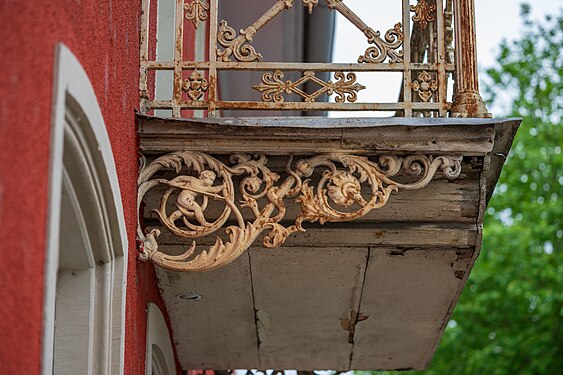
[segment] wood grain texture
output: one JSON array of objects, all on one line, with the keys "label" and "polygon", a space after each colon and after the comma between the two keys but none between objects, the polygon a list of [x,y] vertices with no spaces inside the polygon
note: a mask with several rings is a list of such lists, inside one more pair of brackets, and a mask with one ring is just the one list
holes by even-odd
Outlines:
[{"label": "wood grain texture", "polygon": [[[450,222],[475,223],[478,211],[479,184],[477,180],[462,179],[450,181],[445,179],[433,180],[426,188],[418,190],[401,190],[394,192],[385,206],[369,213],[365,216],[354,221],[356,222]],[[152,209],[159,207],[162,195],[167,187],[158,187],[150,190],[145,199],[145,205],[143,216],[148,220],[153,220],[159,218]],[[294,220],[301,210],[300,204],[290,199],[286,200],[287,211],[284,220],[289,221]],[[206,211],[206,219],[211,220],[216,219],[222,211],[223,207],[212,201]],[[254,220],[248,209],[241,209],[243,216],[246,220]],[[169,212],[173,212],[174,208],[170,205]],[[364,192],[367,197],[369,192],[364,188]]]},{"label": "wood grain texture", "polygon": [[[391,246],[399,248],[440,248],[445,247],[466,248],[475,246],[479,227],[475,224],[459,224],[455,225],[415,223],[368,223],[364,225],[355,224],[340,227],[336,224],[328,223],[321,227],[308,227],[306,232],[291,235],[283,247],[316,247],[347,246],[354,247],[377,246]],[[191,245],[191,241],[187,242],[163,230],[158,242],[163,246],[166,246],[166,251],[172,255],[180,249],[184,250]],[[202,249],[215,243],[215,236],[200,238],[198,243],[202,245]],[[170,247],[169,245],[181,245],[181,247]],[[267,248],[261,251],[272,251]],[[146,229],[156,228],[150,226]]]},{"label": "wood grain texture", "polygon": [[[386,152],[398,152],[453,153],[465,155],[484,155],[492,150],[495,131],[494,121],[479,120],[431,119],[332,119],[322,118],[297,120],[289,119],[282,121],[274,119],[251,120],[247,119],[215,120],[217,122],[162,119],[139,117],[141,149],[144,153],[163,153],[181,150],[202,151],[218,153],[247,152],[287,153],[336,152],[350,152],[361,153],[377,151]],[[496,120],[509,125],[513,120]]]}]

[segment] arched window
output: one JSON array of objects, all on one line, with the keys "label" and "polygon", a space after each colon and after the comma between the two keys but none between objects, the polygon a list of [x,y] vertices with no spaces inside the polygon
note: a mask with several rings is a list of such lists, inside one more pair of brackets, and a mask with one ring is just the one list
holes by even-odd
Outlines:
[{"label": "arched window", "polygon": [[123,373],[125,290],[127,240],[119,187],[111,147],[103,119],[93,89],[87,76],[77,59],[65,46],[59,45],[58,50],[58,71],[54,112],[53,135],[51,149],[50,198],[49,207],[50,211],[46,260],[43,360],[43,374],[68,374]]},{"label": "arched window", "polygon": [[163,315],[159,308],[155,304],[149,303],[147,311],[147,350],[146,359],[147,357],[146,372],[147,375],[171,375],[176,373],[176,369],[171,340],[167,326]]}]

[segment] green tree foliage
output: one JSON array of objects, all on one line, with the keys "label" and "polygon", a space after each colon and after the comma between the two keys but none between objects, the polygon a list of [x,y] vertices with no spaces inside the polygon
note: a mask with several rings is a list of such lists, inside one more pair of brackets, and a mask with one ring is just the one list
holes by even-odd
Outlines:
[{"label": "green tree foliage", "polygon": [[483,248],[429,369],[423,373],[429,375],[459,374],[515,375],[563,373],[563,229],[562,225],[563,207],[563,127],[560,119],[563,114],[562,80],[563,74],[563,10],[556,16],[548,17],[542,22],[531,21],[529,5],[521,7],[524,26],[521,39],[501,43],[497,66],[487,71],[488,80],[484,92],[489,104],[494,108],[506,108],[506,112],[497,114],[524,118],[522,124],[488,209],[485,221]]}]

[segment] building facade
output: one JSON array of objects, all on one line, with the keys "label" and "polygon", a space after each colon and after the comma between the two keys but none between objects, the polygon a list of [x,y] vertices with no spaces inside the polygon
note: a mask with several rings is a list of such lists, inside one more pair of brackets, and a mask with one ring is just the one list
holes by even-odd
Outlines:
[{"label": "building facade", "polygon": [[[275,367],[311,370],[328,365],[336,370],[382,368],[423,368],[428,364],[480,249],[483,213],[510,144],[518,126],[518,120],[491,120],[478,93],[472,0],[398,1],[402,18],[382,34],[369,27],[341,1],[249,0],[243,13],[237,2],[198,1],[102,0],[63,0],[39,3],[9,0],[0,3],[3,73],[0,77],[0,237],[4,246],[0,270],[0,374],[172,374],[199,368]],[[361,30],[369,45],[356,62],[329,65],[336,11]],[[365,89],[350,71],[402,73],[401,93],[397,103],[356,103],[358,91]],[[381,120],[337,120],[324,117],[327,111],[392,111],[397,117]],[[211,250],[192,257],[167,254],[201,237]],[[287,247],[262,254],[253,240],[264,231],[264,247]],[[308,178],[327,184],[314,199]],[[453,49],[452,3],[459,13],[455,23],[458,50]],[[227,202],[224,211],[206,210],[208,201]],[[221,228],[232,242],[206,238]],[[253,23],[239,33],[218,16],[239,24]],[[235,186],[252,210],[241,213]],[[456,72],[454,99],[448,99],[448,80]],[[186,307],[183,300],[201,300],[196,288],[203,291],[205,303]],[[277,61],[264,66],[255,48]],[[217,269],[233,261],[233,266],[214,273],[178,273]],[[262,39],[253,35],[269,22],[271,28]],[[260,119],[230,119],[250,111]],[[283,198],[300,195],[286,211]],[[304,238],[302,222],[316,223]],[[293,7],[300,11],[291,17],[280,16]],[[239,247],[229,249],[237,232]],[[232,98],[251,92],[247,101]],[[294,155],[304,158],[292,169]],[[302,120],[311,110],[321,115]],[[317,227],[331,222],[326,233]],[[252,190],[265,185],[263,195]],[[269,198],[264,210],[257,208]]]},{"label": "building facade", "polygon": [[[51,374],[52,359],[56,352],[55,337],[61,336],[53,328],[56,312],[59,326],[82,331],[94,328],[106,336],[95,338],[92,332],[83,333],[80,341],[68,344],[85,348],[90,352],[68,350],[59,356],[79,356],[78,367],[96,369],[98,359],[104,356],[106,369],[97,369],[93,373],[145,374],[148,306],[152,303],[165,314],[152,266],[138,261],[135,236],[138,163],[135,111],[138,107],[140,1],[59,1],[36,4],[11,0],[2,2],[0,12],[5,21],[0,27],[2,59],[8,63],[1,77],[0,218],[2,235],[6,244],[0,271],[1,327],[0,342],[5,349],[0,355],[0,374]],[[73,247],[78,241],[91,250],[86,258],[60,267],[87,269],[88,285],[67,301],[68,311],[55,310],[56,298],[64,298],[64,285],[56,286],[59,264],[57,243]],[[105,241],[113,244],[102,251],[92,227],[97,221],[103,222]],[[68,199],[68,189],[63,187],[63,179],[83,196],[75,198],[74,208],[63,207]],[[70,271],[68,285],[78,285],[80,273]],[[88,241],[72,232],[86,229]],[[107,320],[98,324],[91,319],[107,314]],[[87,294],[93,289],[101,292],[98,298]],[[69,369],[57,373],[86,373]],[[101,273],[101,277],[91,277],[92,273]],[[86,165],[92,169],[85,174]],[[77,209],[83,213],[75,217]],[[81,220],[83,225],[72,225]]]}]

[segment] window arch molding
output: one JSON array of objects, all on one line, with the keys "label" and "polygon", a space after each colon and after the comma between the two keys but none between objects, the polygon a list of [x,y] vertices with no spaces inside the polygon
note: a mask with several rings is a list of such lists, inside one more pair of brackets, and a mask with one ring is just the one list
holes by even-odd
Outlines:
[{"label": "window arch molding", "polygon": [[[49,182],[49,192],[44,292],[42,374],[49,374],[53,372],[56,333],[55,314],[57,303],[64,291],[61,287],[62,271],[76,267],[87,271],[85,275],[87,289],[69,288],[73,293],[90,294],[85,304],[88,314],[86,322],[90,325],[86,338],[89,343],[89,351],[93,347],[97,349],[96,357],[102,357],[98,364],[87,364],[93,369],[115,373],[123,373],[125,318],[125,293],[128,243],[120,191],[111,145],[104,121],[94,90],[86,73],[75,55],[64,44],[58,44],[56,52]],[[75,215],[80,234],[74,243],[81,258],[69,259],[69,252],[64,250],[68,243],[64,238],[65,228],[60,227],[68,211]],[[93,343],[92,334],[99,335],[99,344]],[[57,321],[64,315],[59,309]],[[96,296],[96,288],[101,285],[102,289]]]},{"label": "window arch molding", "polygon": [[171,375],[176,373],[176,367],[171,339],[165,319],[159,307],[153,303],[149,303],[147,307],[147,319],[146,364],[145,375]]}]

